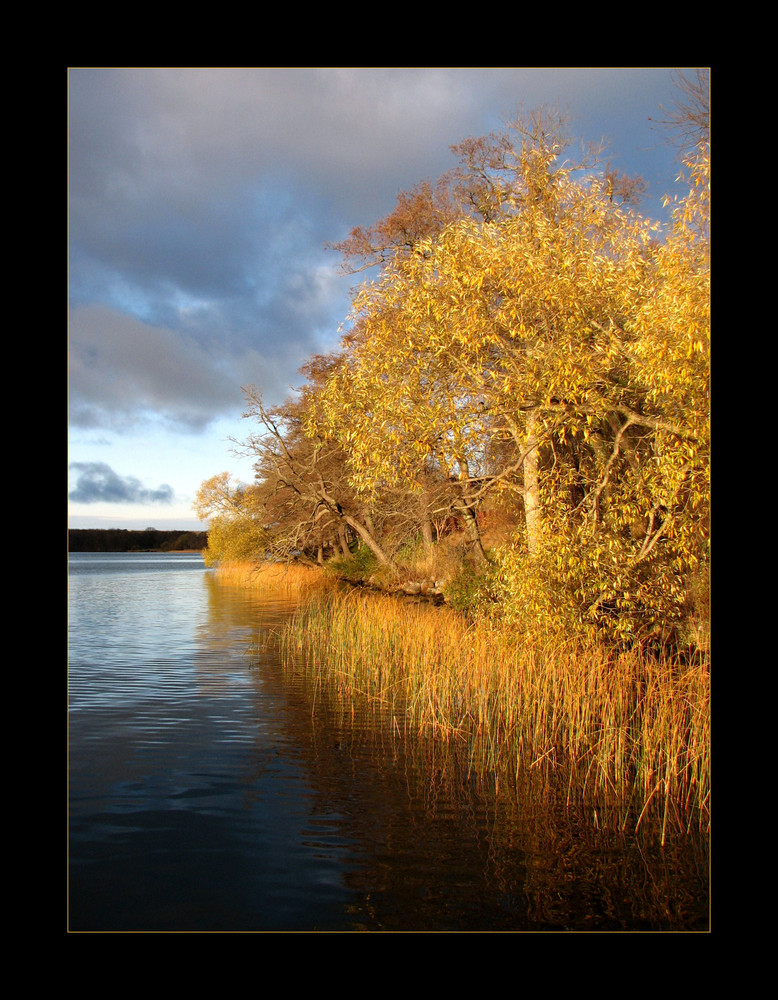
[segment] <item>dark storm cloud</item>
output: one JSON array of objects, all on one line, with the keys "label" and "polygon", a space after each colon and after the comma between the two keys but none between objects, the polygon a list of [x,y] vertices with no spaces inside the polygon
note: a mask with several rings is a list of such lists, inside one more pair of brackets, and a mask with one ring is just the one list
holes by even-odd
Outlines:
[{"label": "dark storm cloud", "polygon": [[[212,419],[240,407],[240,385],[255,381],[276,399],[297,382],[296,369],[310,354],[333,347],[348,307],[349,279],[337,276],[339,257],[323,245],[344,238],[353,226],[370,224],[391,209],[397,194],[426,178],[434,178],[455,164],[449,145],[498,127],[519,108],[553,102],[599,138],[596,115],[605,108],[617,146],[648,145],[647,118],[657,110],[657,80],[670,82],[669,70],[614,70],[262,68],[126,69],[77,69],[70,72],[71,414],[79,426],[130,427],[137,419],[150,417],[186,431],[202,431]],[[633,135],[635,119],[645,119],[646,129]],[[630,97],[630,119],[622,110]]]},{"label": "dark storm cloud", "polygon": [[436,71],[282,70],[211,70],[82,70],[71,73],[71,230],[75,248],[121,273],[136,275],[142,287],[169,280],[177,287],[240,292],[252,269],[252,258],[279,229],[290,237],[296,229],[306,239],[289,248],[321,247],[324,240],[340,238],[353,225],[368,222],[390,204],[400,186],[414,184],[428,169],[439,170],[457,133],[442,126],[449,116],[440,113],[462,87],[437,80]]},{"label": "dark storm cloud", "polygon": [[183,430],[200,431],[231,402],[233,406],[239,398],[234,381],[236,373],[225,369],[223,358],[214,358],[193,339],[175,331],[146,324],[109,306],[98,305],[78,307],[71,312],[69,337],[71,424],[83,427],[129,425],[152,414]]},{"label": "dark storm cloud", "polygon": [[108,464],[97,462],[75,462],[70,465],[70,470],[76,474],[76,484],[69,494],[69,499],[74,503],[87,504],[103,502],[126,504],[171,503],[173,499],[173,489],[164,483],[154,490],[144,488],[138,479],[130,476],[120,477]]}]

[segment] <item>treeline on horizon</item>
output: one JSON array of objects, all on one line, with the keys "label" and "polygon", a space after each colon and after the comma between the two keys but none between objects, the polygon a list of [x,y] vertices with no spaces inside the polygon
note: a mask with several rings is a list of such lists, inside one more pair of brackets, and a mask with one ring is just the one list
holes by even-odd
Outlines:
[{"label": "treeline on horizon", "polygon": [[579,150],[567,135],[563,116],[545,111],[518,118],[499,132],[452,147],[461,165],[451,173],[401,194],[392,213],[337,244],[347,273],[373,272],[356,290],[338,350],[310,358],[300,370],[305,382],[280,405],[265,405],[260,387],[243,387],[253,431],[243,445],[255,461],[255,482],[235,485],[225,472],[202,484],[194,510],[210,522],[206,561],[304,558],[317,565],[356,558],[364,578],[401,576],[414,561],[438,566],[453,522],[464,541],[457,564],[444,567],[449,594],[456,586],[471,608],[496,615],[519,630],[581,635],[623,643],[707,642],[710,551],[710,144],[707,75],[687,85],[674,123],[680,132],[682,196],[665,198],[673,217],[667,229],[638,211],[646,185],[615,170],[598,149]]},{"label": "treeline on horizon", "polygon": [[208,536],[206,531],[193,531],[165,530],[150,528],[138,530],[113,528],[114,529],[69,529],[69,551],[74,552],[118,552],[203,550],[207,547]]}]

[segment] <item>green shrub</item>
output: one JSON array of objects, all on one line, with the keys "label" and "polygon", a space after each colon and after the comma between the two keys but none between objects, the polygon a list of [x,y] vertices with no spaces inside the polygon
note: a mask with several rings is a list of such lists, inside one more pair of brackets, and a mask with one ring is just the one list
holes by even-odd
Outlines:
[{"label": "green shrub", "polygon": [[365,545],[361,543],[348,556],[342,555],[331,558],[326,564],[326,569],[335,575],[352,583],[364,582],[379,569],[380,564],[374,553]]},{"label": "green shrub", "polygon": [[449,577],[445,587],[445,595],[447,604],[455,610],[467,613],[476,612],[493,603],[494,597],[491,567],[481,568],[472,565],[463,560],[458,566],[455,572]]}]

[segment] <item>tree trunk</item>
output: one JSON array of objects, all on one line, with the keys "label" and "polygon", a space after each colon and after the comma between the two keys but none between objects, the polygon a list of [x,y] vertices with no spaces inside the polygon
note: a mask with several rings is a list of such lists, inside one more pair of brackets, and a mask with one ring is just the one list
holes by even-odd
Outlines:
[{"label": "tree trunk", "polygon": [[528,412],[525,446],[526,452],[523,463],[524,489],[524,503],[528,553],[531,559],[536,557],[539,550],[541,530],[542,526],[541,519],[539,496],[539,453],[537,431],[537,409]]},{"label": "tree trunk", "polygon": [[350,556],[351,553],[347,541],[345,529],[342,524],[338,526],[338,532],[339,542],[342,554],[346,557]]},{"label": "tree trunk", "polygon": [[355,518],[350,515],[342,514],[343,519],[348,525],[354,529],[361,539],[376,556],[381,564],[390,568],[394,568],[394,563],[381,546],[377,540],[368,529]]},{"label": "tree trunk", "polygon": [[456,506],[463,518],[467,539],[475,555],[476,561],[482,565],[490,562],[482,543],[481,535],[476,515],[473,509],[465,499],[459,499]]},{"label": "tree trunk", "polygon": [[[330,512],[336,516],[341,525],[345,524],[352,528],[376,556],[381,564],[394,569],[394,563],[384,551],[372,532],[365,525],[352,515],[348,514],[337,500],[327,492],[322,479],[317,492],[319,501],[324,503]],[[351,554],[347,548],[344,554]],[[341,532],[341,546],[343,543],[343,537]]]}]

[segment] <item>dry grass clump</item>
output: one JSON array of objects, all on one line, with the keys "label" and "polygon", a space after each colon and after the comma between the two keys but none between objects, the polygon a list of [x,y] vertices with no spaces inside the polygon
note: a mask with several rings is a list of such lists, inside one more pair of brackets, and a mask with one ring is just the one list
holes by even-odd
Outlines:
[{"label": "dry grass clump", "polygon": [[316,592],[326,585],[318,568],[292,563],[288,564],[282,563],[226,562],[217,566],[216,575],[220,582],[250,587],[252,590],[267,591],[276,594],[303,596]]},{"label": "dry grass clump", "polygon": [[411,731],[469,741],[474,767],[506,769],[567,767],[592,793],[631,801],[641,821],[645,812],[660,807],[664,818],[706,822],[709,791],[709,672],[707,663],[684,664],[549,639],[528,645],[498,621],[469,622],[451,609],[353,590],[348,592],[320,592],[301,604],[282,637],[288,662],[306,670],[316,683],[338,691],[346,699],[368,698],[382,703]]}]

